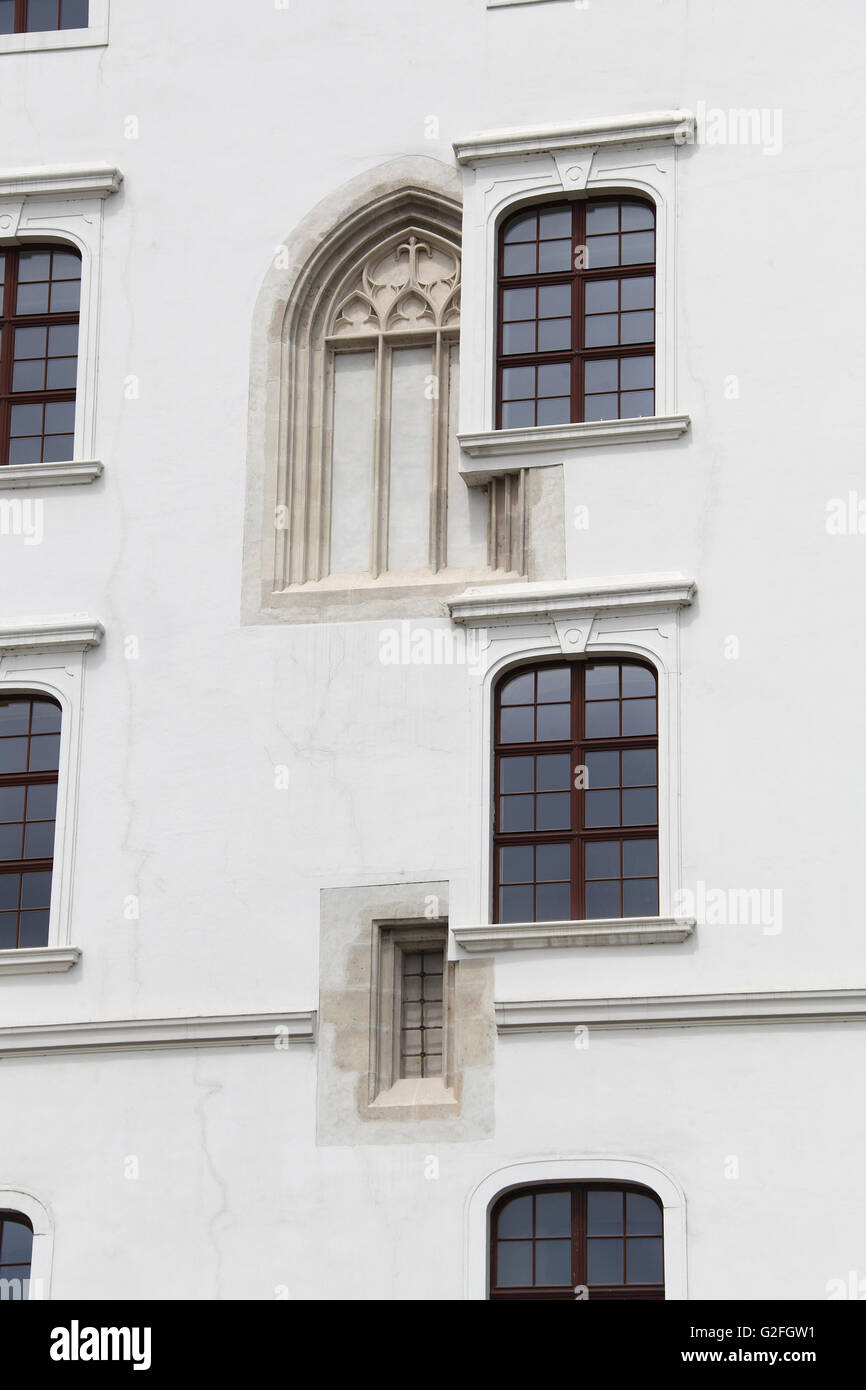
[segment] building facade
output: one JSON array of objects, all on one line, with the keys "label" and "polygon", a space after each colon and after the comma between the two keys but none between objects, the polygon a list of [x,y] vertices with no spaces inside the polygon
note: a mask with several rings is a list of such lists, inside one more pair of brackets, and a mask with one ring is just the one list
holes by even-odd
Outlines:
[{"label": "building facade", "polygon": [[690,7],[684,0],[445,0],[433,7],[343,0],[133,4],[130,0],[0,0],[0,263],[0,1279],[5,1297],[164,1299],[818,1299],[866,1296],[866,1225],[851,1195],[866,1134],[850,1081],[863,1065],[863,957],[855,875],[866,658],[856,646],[865,517],[857,333],[843,306],[858,301],[862,77],[859,8],[781,4]]}]

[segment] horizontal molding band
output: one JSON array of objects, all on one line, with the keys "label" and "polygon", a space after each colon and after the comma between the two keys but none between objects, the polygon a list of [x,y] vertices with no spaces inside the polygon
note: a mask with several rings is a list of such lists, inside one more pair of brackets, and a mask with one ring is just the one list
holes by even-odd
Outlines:
[{"label": "horizontal molding band", "polygon": [[69,1023],[0,1027],[0,1057],[187,1049],[220,1046],[240,1047],[257,1046],[283,1047],[300,1043],[311,1044],[315,1041],[316,1011],[150,1019],[130,1019],[99,1022]]},{"label": "horizontal molding band", "polygon": [[0,621],[0,653],[40,652],[53,651],[87,650],[100,644],[105,632],[103,624],[83,617],[23,620],[12,623]]},{"label": "horizontal molding band", "polygon": [[696,924],[694,920],[657,917],[641,918],[496,924],[451,928],[455,940],[465,951],[488,953],[503,950],[569,947],[664,945],[680,943],[693,935]]},{"label": "horizontal molding band", "polygon": [[123,181],[123,174],[115,166],[98,163],[90,165],[39,166],[8,170],[0,169],[0,197],[44,195],[84,197],[89,195],[104,198],[116,192]]},{"label": "horizontal molding band", "polygon": [[860,1021],[866,1020],[866,989],[779,991],[598,999],[496,1002],[495,1007],[497,1030],[502,1035],[572,1031],[580,1026],[601,1030],[665,1028]]},{"label": "horizontal molding band", "polygon": [[673,140],[684,144],[694,132],[694,116],[686,110],[668,110],[589,119],[565,125],[550,125],[519,129],[511,128],[476,133],[454,143],[453,147],[458,162],[468,165],[494,159],[616,144]]},{"label": "horizontal molding band", "polygon": [[81,955],[81,949],[73,946],[61,947],[33,947],[7,948],[0,950],[0,976],[25,974],[58,973],[66,972],[76,965]]},{"label": "horizontal molding band", "polygon": [[620,613],[638,610],[675,609],[690,605],[697,589],[693,581],[680,574],[672,573],[642,576],[627,576],[598,579],[519,583],[504,586],[472,587],[447,602],[453,622],[468,626],[490,626],[498,623],[533,622],[548,618],[577,619],[609,611]]},{"label": "horizontal molding band", "polygon": [[103,473],[103,465],[99,460],[0,466],[0,490],[7,490],[48,486],[87,484],[96,480]]},{"label": "horizontal molding band", "polygon": [[[460,461],[460,472],[467,484],[479,486],[494,478],[534,464],[534,460],[518,463],[514,461],[536,453],[548,454],[570,449],[669,441],[680,437],[691,425],[687,414],[594,422],[579,422],[566,424],[464,433],[457,436],[460,447],[473,462]],[[548,466],[552,461],[548,457],[538,461],[538,466]]]}]

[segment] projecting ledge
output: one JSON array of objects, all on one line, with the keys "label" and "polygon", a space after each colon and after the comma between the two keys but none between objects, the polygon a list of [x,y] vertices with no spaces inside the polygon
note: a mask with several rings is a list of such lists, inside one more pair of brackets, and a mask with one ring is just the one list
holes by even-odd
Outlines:
[{"label": "projecting ledge", "polygon": [[632,946],[678,944],[692,936],[696,925],[694,919],[678,919],[665,917],[495,924],[451,928],[454,939],[468,953],[489,953],[506,950],[580,946]]},{"label": "projecting ledge", "polygon": [[72,946],[63,947],[25,947],[4,949],[0,950],[0,976],[11,975],[53,973],[65,973],[78,963],[81,955],[80,948]]},{"label": "projecting ledge", "polygon": [[458,434],[458,442],[466,458],[460,460],[459,471],[467,484],[481,486],[492,479],[525,467],[546,466],[560,461],[562,450],[605,446],[668,441],[678,438],[689,428],[690,416],[674,415],[520,428]]}]

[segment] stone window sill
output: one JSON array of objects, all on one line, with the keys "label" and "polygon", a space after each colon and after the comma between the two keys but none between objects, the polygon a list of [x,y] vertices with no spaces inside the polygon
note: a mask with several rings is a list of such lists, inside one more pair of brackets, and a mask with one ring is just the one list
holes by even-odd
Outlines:
[{"label": "stone window sill", "polygon": [[468,953],[488,953],[503,950],[567,947],[658,945],[682,943],[693,935],[696,923],[693,919],[678,919],[670,917],[641,918],[496,924],[452,928],[454,939]]},{"label": "stone window sill", "polygon": [[109,0],[90,0],[88,27],[58,31],[54,30],[7,34],[0,35],[0,54],[23,53],[105,46],[108,42],[108,18]]},{"label": "stone window sill", "polygon": [[103,474],[103,464],[99,461],[89,461],[42,463],[23,465],[9,465],[0,467],[0,490],[8,490],[49,486],[63,486],[92,483]]},{"label": "stone window sill", "polygon": [[369,1108],[413,1108],[434,1106],[440,1109],[450,1109],[457,1113],[457,1101],[453,1090],[447,1087],[442,1077],[408,1078],[399,1080],[386,1090],[379,1093]]},{"label": "stone window sill", "polygon": [[[471,460],[461,459],[459,471],[469,485],[482,485],[519,467],[545,466],[558,459],[551,460],[550,454],[576,448],[668,441],[678,438],[689,428],[690,417],[686,415],[671,415],[618,420],[566,424],[459,434],[458,440],[463,452]],[[549,455],[537,460],[525,456],[537,453]],[[518,455],[522,462],[518,465],[506,462]]]},{"label": "stone window sill", "polygon": [[60,947],[49,947],[0,949],[0,976],[9,975],[52,973],[65,973],[77,964],[81,955],[81,949],[72,946]]}]

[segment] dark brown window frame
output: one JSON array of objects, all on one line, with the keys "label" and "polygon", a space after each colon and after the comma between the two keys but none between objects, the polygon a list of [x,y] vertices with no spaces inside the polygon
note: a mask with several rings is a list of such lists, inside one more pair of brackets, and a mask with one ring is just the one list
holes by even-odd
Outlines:
[{"label": "dark brown window frame", "polygon": [[[16,702],[30,702],[30,713],[28,719],[28,771],[0,772],[0,789],[23,787],[25,791],[25,808],[29,787],[47,785],[57,787],[59,782],[59,755],[58,766],[52,769],[29,771],[29,748],[33,725],[33,708],[37,705],[49,705],[58,711],[59,739],[63,737],[62,727],[63,723],[62,707],[56,699],[41,693],[12,690],[4,693],[4,698]],[[5,949],[20,949],[21,913],[27,910],[21,907],[23,874],[48,873],[53,875],[56,844],[56,813],[55,809],[54,826],[55,840],[51,856],[32,858],[0,859],[0,879],[19,875],[19,891],[16,911],[16,944]],[[42,907],[34,907],[32,911],[47,911],[50,915],[50,892],[49,902]],[[25,820],[21,823],[25,832],[27,824],[42,822]],[[11,735],[10,738],[20,738],[24,735]],[[46,945],[49,939],[46,933],[46,941],[38,944]],[[22,856],[24,847],[22,832]]]},{"label": "dark brown window frame", "polygon": [[[624,1211],[626,1194],[633,1193],[651,1199],[658,1207],[661,1218],[662,1264],[664,1268],[664,1207],[657,1193],[641,1184],[584,1180],[579,1182],[556,1182],[515,1187],[499,1195],[489,1214],[489,1298],[494,1301],[573,1301],[579,1297],[592,1301],[661,1301],[665,1299],[665,1281],[660,1284],[587,1284],[587,1192],[615,1191],[623,1194]],[[572,1201],[571,1236],[571,1281],[569,1285],[497,1286],[499,1246],[498,1223],[503,1208],[515,1197],[570,1192]],[[627,1236],[624,1220],[622,1239],[658,1239],[658,1236]],[[627,1274],[627,1245],[624,1249],[624,1279]],[[533,1242],[536,1236],[533,1219]]]},{"label": "dark brown window frame", "polygon": [[[17,329],[46,328],[46,347],[44,357],[24,360],[44,361],[72,359],[73,354],[64,354],[53,359],[48,356],[50,329],[68,325],[80,330],[80,309],[73,311],[48,311],[26,314],[16,312],[21,253],[34,254],[63,253],[81,258],[78,248],[67,242],[28,243],[18,245],[0,245],[0,255],[5,259],[5,281],[0,290],[0,466],[10,465],[12,408],[21,405],[45,405],[57,403],[76,403],[76,386],[14,391],[15,339]],[[46,437],[43,418],[42,444],[39,454],[44,455]],[[80,341],[74,354],[77,376],[80,347]],[[51,277],[48,283],[80,283],[80,281],[54,281]],[[72,431],[63,431],[64,435],[72,433],[74,440],[75,422],[74,413]],[[53,267],[53,260],[49,268],[49,278]]]},{"label": "dark brown window frame", "polygon": [[13,30],[4,32],[23,33],[35,33],[68,32],[75,29],[81,30],[89,27],[90,18],[89,5],[86,24],[62,25],[62,8],[63,0],[56,0],[56,24],[52,25],[40,24],[38,28],[30,28],[30,0],[14,0],[14,9]]},{"label": "dark brown window frame", "polygon": [[[576,250],[587,245],[586,210],[589,205],[636,203],[653,211],[653,233],[657,230],[655,205],[652,200],[627,193],[620,193],[568,201],[562,200],[525,205],[510,213],[500,226],[497,238],[496,361],[496,429],[502,429],[503,405],[502,374],[507,367],[537,367],[570,362],[571,423],[585,423],[584,363],[595,360],[622,360],[629,357],[653,357],[653,385],[653,408],[656,412],[658,386],[655,369],[655,334],[657,303],[655,239],[653,261],[600,267],[575,266]],[[586,285],[592,281],[646,277],[650,275],[654,278],[652,341],[587,348],[584,344]],[[569,284],[571,288],[571,349],[504,354],[503,349],[504,315],[503,303],[505,291],[516,289],[538,289],[559,284]],[[521,275],[505,275],[505,235],[512,223],[529,213],[541,214],[562,211],[567,208],[572,210],[572,257],[570,270],[558,270]],[[615,419],[639,418],[618,414]],[[618,384],[618,408],[621,388]]]},{"label": "dark brown window frame", "polygon": [[[586,918],[585,845],[591,841],[659,839],[658,810],[658,672],[649,661],[625,654],[567,660],[560,658],[517,665],[502,672],[495,687],[493,718],[493,922],[500,922],[500,849],[504,847],[569,843],[571,847],[571,918],[554,920],[600,920]],[[656,820],[654,824],[587,827],[584,823],[584,789],[575,785],[574,768],[585,764],[585,752],[652,748],[656,754]],[[503,757],[566,754],[570,756],[571,829],[505,831],[500,829],[501,765]],[[585,731],[586,714],[585,677],[586,667],[609,666],[638,666],[652,675],[655,684],[656,722],[655,733],[587,738]],[[565,667],[571,670],[571,719],[569,739],[504,742],[501,737],[502,691],[514,677]],[[658,885],[658,860],[655,877]],[[530,920],[548,920],[534,916]]]}]

